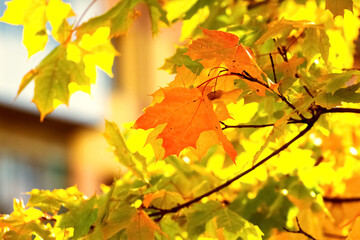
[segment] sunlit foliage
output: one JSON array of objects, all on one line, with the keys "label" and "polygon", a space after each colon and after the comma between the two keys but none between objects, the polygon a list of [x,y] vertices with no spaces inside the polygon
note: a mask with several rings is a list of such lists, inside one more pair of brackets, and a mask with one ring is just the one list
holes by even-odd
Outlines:
[{"label": "sunlit foliage", "polygon": [[356,1],[346,0],[272,0],[268,1],[196,0],[186,1],[122,0],[107,12],[86,22],[70,21],[74,15],[70,5],[58,0],[11,0],[0,21],[24,26],[23,42],[30,56],[43,49],[50,33],[59,44],[37,67],[25,75],[19,89],[19,94],[31,81],[35,81],[34,102],[37,106],[42,120],[60,104],[67,104],[72,93],[78,90],[90,92],[90,84],[95,84],[97,65],[110,76],[113,59],[118,54],[109,42],[111,38],[125,33],[139,14],[136,6],[143,3],[147,6],[154,36],[162,28],[182,20],[182,40],[186,40],[161,68],[176,75],[174,81],[152,94],[153,102],[135,122],[122,133],[114,122],[106,121],[104,136],[114,151],[116,158],[129,170],[110,186],[102,186],[103,194],[86,197],[75,187],[53,190],[31,190],[28,204],[14,200],[14,211],[9,215],[0,215],[0,237],[4,239],[245,239],[358,239],[360,224],[359,163],[360,135],[360,72],[354,64],[355,42],[358,37],[360,4]]}]

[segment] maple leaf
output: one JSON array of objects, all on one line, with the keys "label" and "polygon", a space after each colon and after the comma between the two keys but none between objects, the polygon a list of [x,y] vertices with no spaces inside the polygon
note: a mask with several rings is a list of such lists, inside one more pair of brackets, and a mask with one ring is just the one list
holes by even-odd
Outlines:
[{"label": "maple leaf", "polygon": [[274,21],[268,24],[267,27],[267,31],[254,43],[259,45],[263,44],[268,40],[280,35],[284,35],[285,33],[289,33],[291,30],[299,28],[318,27],[322,27],[321,25],[317,25],[313,22],[305,20],[299,21],[295,21],[284,19],[279,19],[281,20]]},{"label": "maple leaf", "polygon": [[66,56],[66,49],[64,45],[60,45],[53,50],[37,67],[26,74],[22,81],[18,91],[18,96],[24,88],[33,80],[35,81],[35,89],[33,101],[37,106],[38,109],[41,114],[41,120],[43,120],[47,114],[51,113],[60,103],[68,104],[70,93],[68,84],[73,83],[84,89],[90,90],[90,79],[84,74],[85,65],[83,61],[76,63],[67,59]]},{"label": "maple leaf", "polygon": [[98,28],[103,27],[109,27],[111,30],[111,36],[121,35],[126,33],[128,29],[132,24],[135,19],[140,15],[140,12],[134,10],[135,6],[139,3],[139,0],[125,0],[118,3],[106,13],[102,15],[92,18],[86,22],[80,25],[77,30],[77,36],[79,37],[85,34],[91,34],[95,32]]},{"label": "maple leaf", "polygon": [[52,32],[56,33],[68,17],[74,16],[74,13],[71,8],[70,4],[64,3],[60,0],[48,0],[50,1],[42,0],[38,1],[20,0],[15,0],[6,3],[8,8],[0,19],[0,21],[16,25],[24,25],[23,36],[23,42],[28,51],[28,55],[29,57],[38,52],[44,49],[49,37],[46,32],[46,24],[48,20],[52,27]]},{"label": "maple leaf", "polygon": [[118,2],[114,7],[104,14],[93,18],[79,26],[77,30],[77,36],[81,36],[84,34],[91,34],[95,32],[98,28],[103,27],[110,27],[111,31],[111,36],[116,36],[125,34],[136,18],[142,14],[138,11],[134,8],[140,3],[145,3],[148,9],[152,26],[152,30],[153,34],[157,34],[159,30],[158,25],[158,21],[161,21],[168,25],[168,21],[166,17],[166,11],[162,9],[160,3],[156,0],[124,0]]},{"label": "maple leaf", "polygon": [[171,88],[178,87],[189,87],[193,85],[194,83],[194,79],[196,78],[196,74],[195,74],[189,69],[185,66],[184,65],[180,67],[176,67],[176,70],[177,74],[172,82],[169,83],[169,87],[173,87]]},{"label": "maple leaf", "polygon": [[163,101],[147,108],[142,116],[139,117],[135,123],[134,128],[138,128],[147,129],[154,128],[161,124],[167,124],[157,137],[163,140],[162,146],[165,150],[164,158],[172,154],[179,155],[184,148],[191,147],[196,148],[196,144],[199,137],[202,132],[211,130],[215,131],[217,138],[217,142],[222,145],[224,149],[234,162],[237,153],[230,142],[222,132],[221,127],[214,111],[211,101],[207,98],[207,94],[211,91],[211,87],[203,88],[199,89],[195,88],[190,89],[178,87],[176,88],[163,88],[164,96]]},{"label": "maple leaf", "polygon": [[154,239],[155,231],[157,231],[161,232],[160,228],[157,225],[143,210],[139,210],[137,213],[131,220],[126,228],[127,233],[128,237],[129,240],[143,240]]},{"label": "maple leaf", "polygon": [[143,204],[147,209],[151,203],[153,206],[164,209],[169,209],[183,203],[184,201],[182,197],[179,193],[162,190],[161,190],[154,193],[146,194],[144,197]]},{"label": "maple leaf", "polygon": [[18,96],[32,80],[35,80],[35,91],[33,101],[37,106],[43,120],[46,115],[50,113],[60,104],[68,104],[69,98],[71,94],[79,90],[90,94],[91,83],[95,83],[96,77],[96,66],[98,66],[112,78],[112,67],[114,58],[117,54],[109,39],[110,29],[106,27],[98,28],[92,35],[88,34],[84,34],[81,39],[66,44],[62,44],[55,48],[36,68],[29,71],[23,78],[18,91]]},{"label": "maple leaf", "polygon": [[205,67],[211,68],[224,65],[227,70],[232,73],[238,73],[248,75],[257,80],[255,81],[245,81],[252,89],[256,90],[257,94],[261,96],[265,96],[266,87],[261,84],[269,85],[273,84],[264,72],[260,68],[257,64],[254,58],[254,54],[251,49],[240,44],[239,43],[239,37],[233,34],[215,30],[202,29],[205,37],[193,41],[189,47],[187,55],[189,55],[193,60],[197,60],[201,59],[200,63]]},{"label": "maple leaf", "polygon": [[77,239],[84,235],[88,233],[90,228],[92,224],[96,221],[98,213],[98,209],[96,206],[97,202],[97,198],[98,197],[94,196],[88,200],[78,199],[77,201],[73,201],[66,205],[66,207],[68,210],[67,212],[56,217],[57,221],[56,225],[61,228],[74,227],[74,239]]},{"label": "maple leaf", "polygon": [[114,58],[118,53],[113,46],[110,41],[110,27],[100,27],[92,34],[85,34],[79,39],[71,43],[67,44],[67,59],[73,61],[77,63],[83,61],[85,65],[85,74],[91,79],[91,83],[95,83],[96,77],[96,66],[98,66],[106,73],[111,77],[113,77],[112,69]]},{"label": "maple leaf", "polygon": [[187,54],[194,60],[201,59],[201,63],[206,67],[212,67],[217,66],[224,62],[229,60],[232,61],[235,56],[237,47],[239,42],[239,38],[233,34],[215,30],[202,29],[205,37],[193,41],[189,46]]}]

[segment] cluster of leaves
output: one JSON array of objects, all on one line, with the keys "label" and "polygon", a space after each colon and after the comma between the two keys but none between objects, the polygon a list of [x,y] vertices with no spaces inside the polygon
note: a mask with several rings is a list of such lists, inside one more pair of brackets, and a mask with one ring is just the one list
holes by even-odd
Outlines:
[{"label": "cluster of leaves", "polygon": [[357,239],[360,227],[360,204],[357,185],[360,181],[358,153],[356,149],[360,147],[359,114],[360,71],[353,69],[354,41],[358,37],[360,5],[350,0],[284,1],[185,1],[169,0],[161,4],[154,0],[135,1],[122,0],[107,12],[84,23],[70,21],[74,15],[69,5],[57,0],[30,1],[12,0],[0,21],[24,25],[24,43],[30,55],[44,48],[48,37],[47,21],[51,26],[51,36],[60,43],[39,65],[24,77],[18,93],[31,81],[35,80],[34,101],[37,105],[42,119],[60,103],[67,103],[71,93],[77,90],[87,91],[96,78],[95,65],[111,75],[112,62],[116,52],[110,43],[110,38],[125,32],[139,13],[135,8],[138,3],[145,3],[149,9],[153,33],[159,32],[158,21],[168,25],[183,20],[182,39],[194,38],[191,42],[178,47],[174,56],[168,58],[162,68],[177,75],[173,81],[153,94],[153,102],[124,134],[124,138],[115,123],[106,121],[105,137],[114,150],[116,157],[129,170],[110,186],[103,186],[103,194],[86,197],[74,187],[50,191],[34,189],[26,206],[20,201],[14,200],[14,211],[9,215],[0,215],[0,237],[7,239],[27,239],[31,238],[54,239],[265,239],[328,239],[332,237]]}]

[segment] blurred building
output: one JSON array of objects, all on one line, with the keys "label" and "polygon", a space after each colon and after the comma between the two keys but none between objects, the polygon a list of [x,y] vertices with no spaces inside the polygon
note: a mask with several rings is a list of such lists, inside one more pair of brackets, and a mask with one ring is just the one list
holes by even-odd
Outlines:
[{"label": "blurred building", "polygon": [[[16,94],[22,78],[27,72],[38,64],[56,45],[55,40],[50,40],[45,51],[37,54],[28,59],[26,50],[22,43],[22,27],[0,23],[0,177],[0,213],[7,213],[12,211],[12,198],[28,199],[25,193],[34,188],[46,189],[63,188],[76,184],[80,190],[89,195],[99,192],[100,183],[110,183],[114,175],[121,175],[122,168],[115,160],[110,148],[101,134],[104,129],[104,119],[108,119],[119,124],[135,120],[152,99],[148,95],[159,87],[164,85],[172,78],[166,72],[157,70],[163,63],[165,58],[173,54],[175,41],[179,38],[179,28],[164,29],[157,38],[152,37],[150,24],[146,9],[139,5],[139,10],[143,12],[142,16],[138,18],[126,37],[120,37],[114,40],[114,44],[121,54],[114,64],[114,80],[99,70],[97,84],[92,87],[92,96],[80,92],[76,93],[71,97],[69,106],[60,106],[41,123],[39,115],[35,105],[31,101],[33,94],[34,85],[30,84],[17,99]],[[116,2],[110,1],[97,1],[85,15],[85,19],[95,16],[103,12]],[[80,15],[92,1],[88,0],[78,1],[66,1],[71,3],[75,12]],[[0,14],[2,15],[6,8],[3,0],[0,4]]]}]

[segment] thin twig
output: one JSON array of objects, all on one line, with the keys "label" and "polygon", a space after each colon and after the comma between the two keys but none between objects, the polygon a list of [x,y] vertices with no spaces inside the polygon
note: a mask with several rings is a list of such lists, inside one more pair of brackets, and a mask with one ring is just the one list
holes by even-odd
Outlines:
[{"label": "thin twig", "polygon": [[308,93],[311,98],[314,98],[313,94],[311,93],[309,89],[305,86],[303,86],[303,87],[307,93]]},{"label": "thin twig", "polygon": [[284,227],[283,229],[288,232],[293,233],[301,234],[309,238],[309,239],[316,240],[315,238],[303,230],[300,225],[298,218],[296,217],[297,226],[299,230],[295,231],[291,230],[288,230],[288,229]]},{"label": "thin twig", "polygon": [[229,180],[215,188],[189,201],[183,204],[181,204],[177,206],[170,209],[165,209],[149,214],[150,217],[157,217],[158,215],[158,219],[160,219],[165,215],[170,213],[174,213],[180,210],[180,209],[188,207],[193,204],[210,195],[223,189],[242,177],[253,171],[260,166],[270,159],[278,154],[287,148],[294,142],[300,138],[304,135],[311,129],[313,125],[317,120],[319,116],[314,116],[314,121],[309,123],[306,128],[299,133],[293,138],[289,141],[254,165],[250,168],[246,170]]},{"label": "thin twig", "polygon": [[268,85],[266,83],[262,82],[259,80],[253,77],[248,73],[245,71],[242,72],[244,73],[239,73],[233,72],[229,73],[229,75],[233,75],[238,76],[242,78],[251,82],[254,82],[259,84],[268,89],[270,89]]},{"label": "thin twig", "polygon": [[274,63],[271,53],[269,53],[269,55],[270,59],[273,72],[274,80],[275,83],[277,83],[277,79],[275,71]]},{"label": "thin twig", "polygon": [[[244,124],[232,125],[228,125],[221,121],[219,122],[223,125],[222,130],[229,128],[240,128],[238,129],[245,128],[261,128],[274,126],[275,123],[269,124]],[[306,123],[306,122],[302,120],[298,120],[292,119],[288,121],[287,124],[293,124],[302,123]]]},{"label": "thin twig", "polygon": [[[253,77],[245,71],[242,73],[244,74],[232,72],[228,75],[234,75],[239,76],[245,79],[246,80],[253,82],[255,82],[263,86],[268,89],[272,92],[274,93],[283,101],[292,109],[296,111],[296,107],[288,101],[288,99],[280,93],[278,92],[276,92],[272,89],[266,84]],[[304,120],[306,119],[302,114],[298,113],[298,114],[302,120]]]},{"label": "thin twig", "polygon": [[82,20],[86,14],[92,6],[97,0],[93,0],[86,8],[81,15],[77,21],[74,26],[74,29],[78,29],[77,28],[80,24]]},{"label": "thin twig", "polygon": [[285,46],[280,46],[282,47],[277,47],[277,49],[280,54],[285,62],[288,62],[287,54],[287,50]]}]

